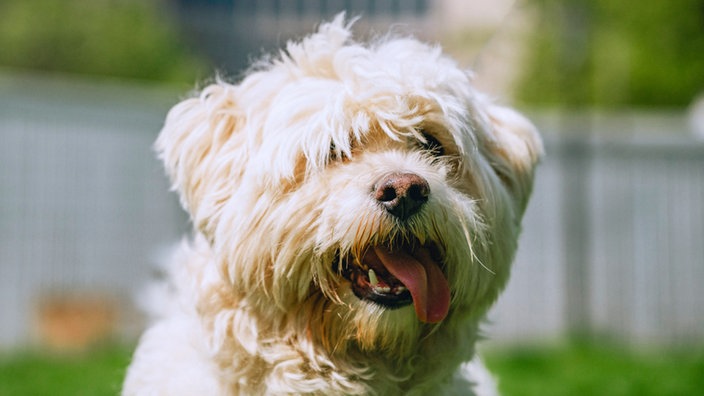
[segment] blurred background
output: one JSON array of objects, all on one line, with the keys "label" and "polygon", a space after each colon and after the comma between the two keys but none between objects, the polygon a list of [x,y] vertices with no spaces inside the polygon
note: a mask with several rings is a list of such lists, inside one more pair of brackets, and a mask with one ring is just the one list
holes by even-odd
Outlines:
[{"label": "blurred background", "polygon": [[[489,316],[487,358],[492,369],[500,373],[504,394],[694,394],[704,387],[704,133],[704,0],[211,0],[0,0],[0,394],[53,394],[66,377],[92,378],[95,383],[79,382],[66,394],[114,394],[144,321],[137,307],[137,296],[154,273],[159,259],[191,227],[150,148],[171,105],[217,74],[236,81],[250,62],[309,32],[340,11],[363,18],[354,26],[359,38],[372,38],[391,31],[441,43],[464,67],[475,70],[477,86],[529,115],[544,135],[547,155],[538,171],[535,192],[524,222],[524,231],[509,287]],[[38,351],[52,351],[48,361]]]}]

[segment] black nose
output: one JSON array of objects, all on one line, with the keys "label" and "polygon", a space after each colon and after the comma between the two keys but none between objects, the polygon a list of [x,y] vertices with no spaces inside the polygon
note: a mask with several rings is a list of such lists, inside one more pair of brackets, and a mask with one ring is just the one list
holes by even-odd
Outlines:
[{"label": "black nose", "polygon": [[419,211],[423,204],[427,203],[430,192],[430,189],[427,181],[418,175],[413,173],[394,173],[379,180],[374,186],[374,197],[388,212],[401,220],[405,220]]}]

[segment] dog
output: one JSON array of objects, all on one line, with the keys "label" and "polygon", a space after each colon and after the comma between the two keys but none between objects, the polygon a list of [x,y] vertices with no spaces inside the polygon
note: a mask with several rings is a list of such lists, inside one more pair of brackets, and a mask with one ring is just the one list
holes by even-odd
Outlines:
[{"label": "dog", "polygon": [[170,110],[155,146],[194,226],[194,235],[177,249],[170,265],[170,278],[155,320],[142,336],[123,384],[123,395],[281,395],[285,394],[356,395],[494,394],[494,382],[474,354],[483,317],[507,282],[524,212],[532,187],[534,170],[543,149],[535,126],[515,111],[498,105],[473,88],[472,77],[435,46],[407,37],[383,37],[364,44],[352,39],[353,22],[339,15],[305,38],[287,43],[286,50],[254,65],[238,84],[217,80]]}]

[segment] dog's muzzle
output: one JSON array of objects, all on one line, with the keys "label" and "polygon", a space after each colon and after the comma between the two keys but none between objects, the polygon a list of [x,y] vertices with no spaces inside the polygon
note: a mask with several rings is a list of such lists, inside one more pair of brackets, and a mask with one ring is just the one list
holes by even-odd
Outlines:
[{"label": "dog's muzzle", "polygon": [[[349,281],[353,292],[359,298],[390,309],[399,308],[413,304],[418,318],[423,322],[435,323],[443,320],[449,312],[450,296],[449,283],[444,273],[444,263],[442,251],[434,242],[422,243],[414,236],[404,235],[383,243],[377,243],[366,247],[359,253],[338,258],[335,265],[340,274]],[[403,223],[417,213],[429,199],[430,189],[428,182],[419,175],[412,173],[392,173],[380,179],[372,188],[372,196],[386,212]]]}]

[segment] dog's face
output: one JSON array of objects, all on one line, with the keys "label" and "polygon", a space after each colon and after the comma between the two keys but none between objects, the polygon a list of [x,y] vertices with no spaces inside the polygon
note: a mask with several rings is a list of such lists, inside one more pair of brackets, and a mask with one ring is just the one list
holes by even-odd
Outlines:
[{"label": "dog's face", "polygon": [[472,89],[470,77],[436,49],[409,39],[391,40],[368,47],[349,42],[349,32],[339,19],[299,43],[289,44],[287,55],[251,73],[238,85],[219,83],[206,87],[198,97],[186,100],[171,110],[157,145],[174,184],[197,229],[208,239],[221,273],[231,287],[233,303],[268,322],[269,330],[310,339],[332,352],[353,344],[359,349],[404,354],[431,331],[483,313],[504,285],[516,245],[520,220],[531,188],[533,169],[541,149],[539,138],[530,123],[514,112],[491,104]]}]

